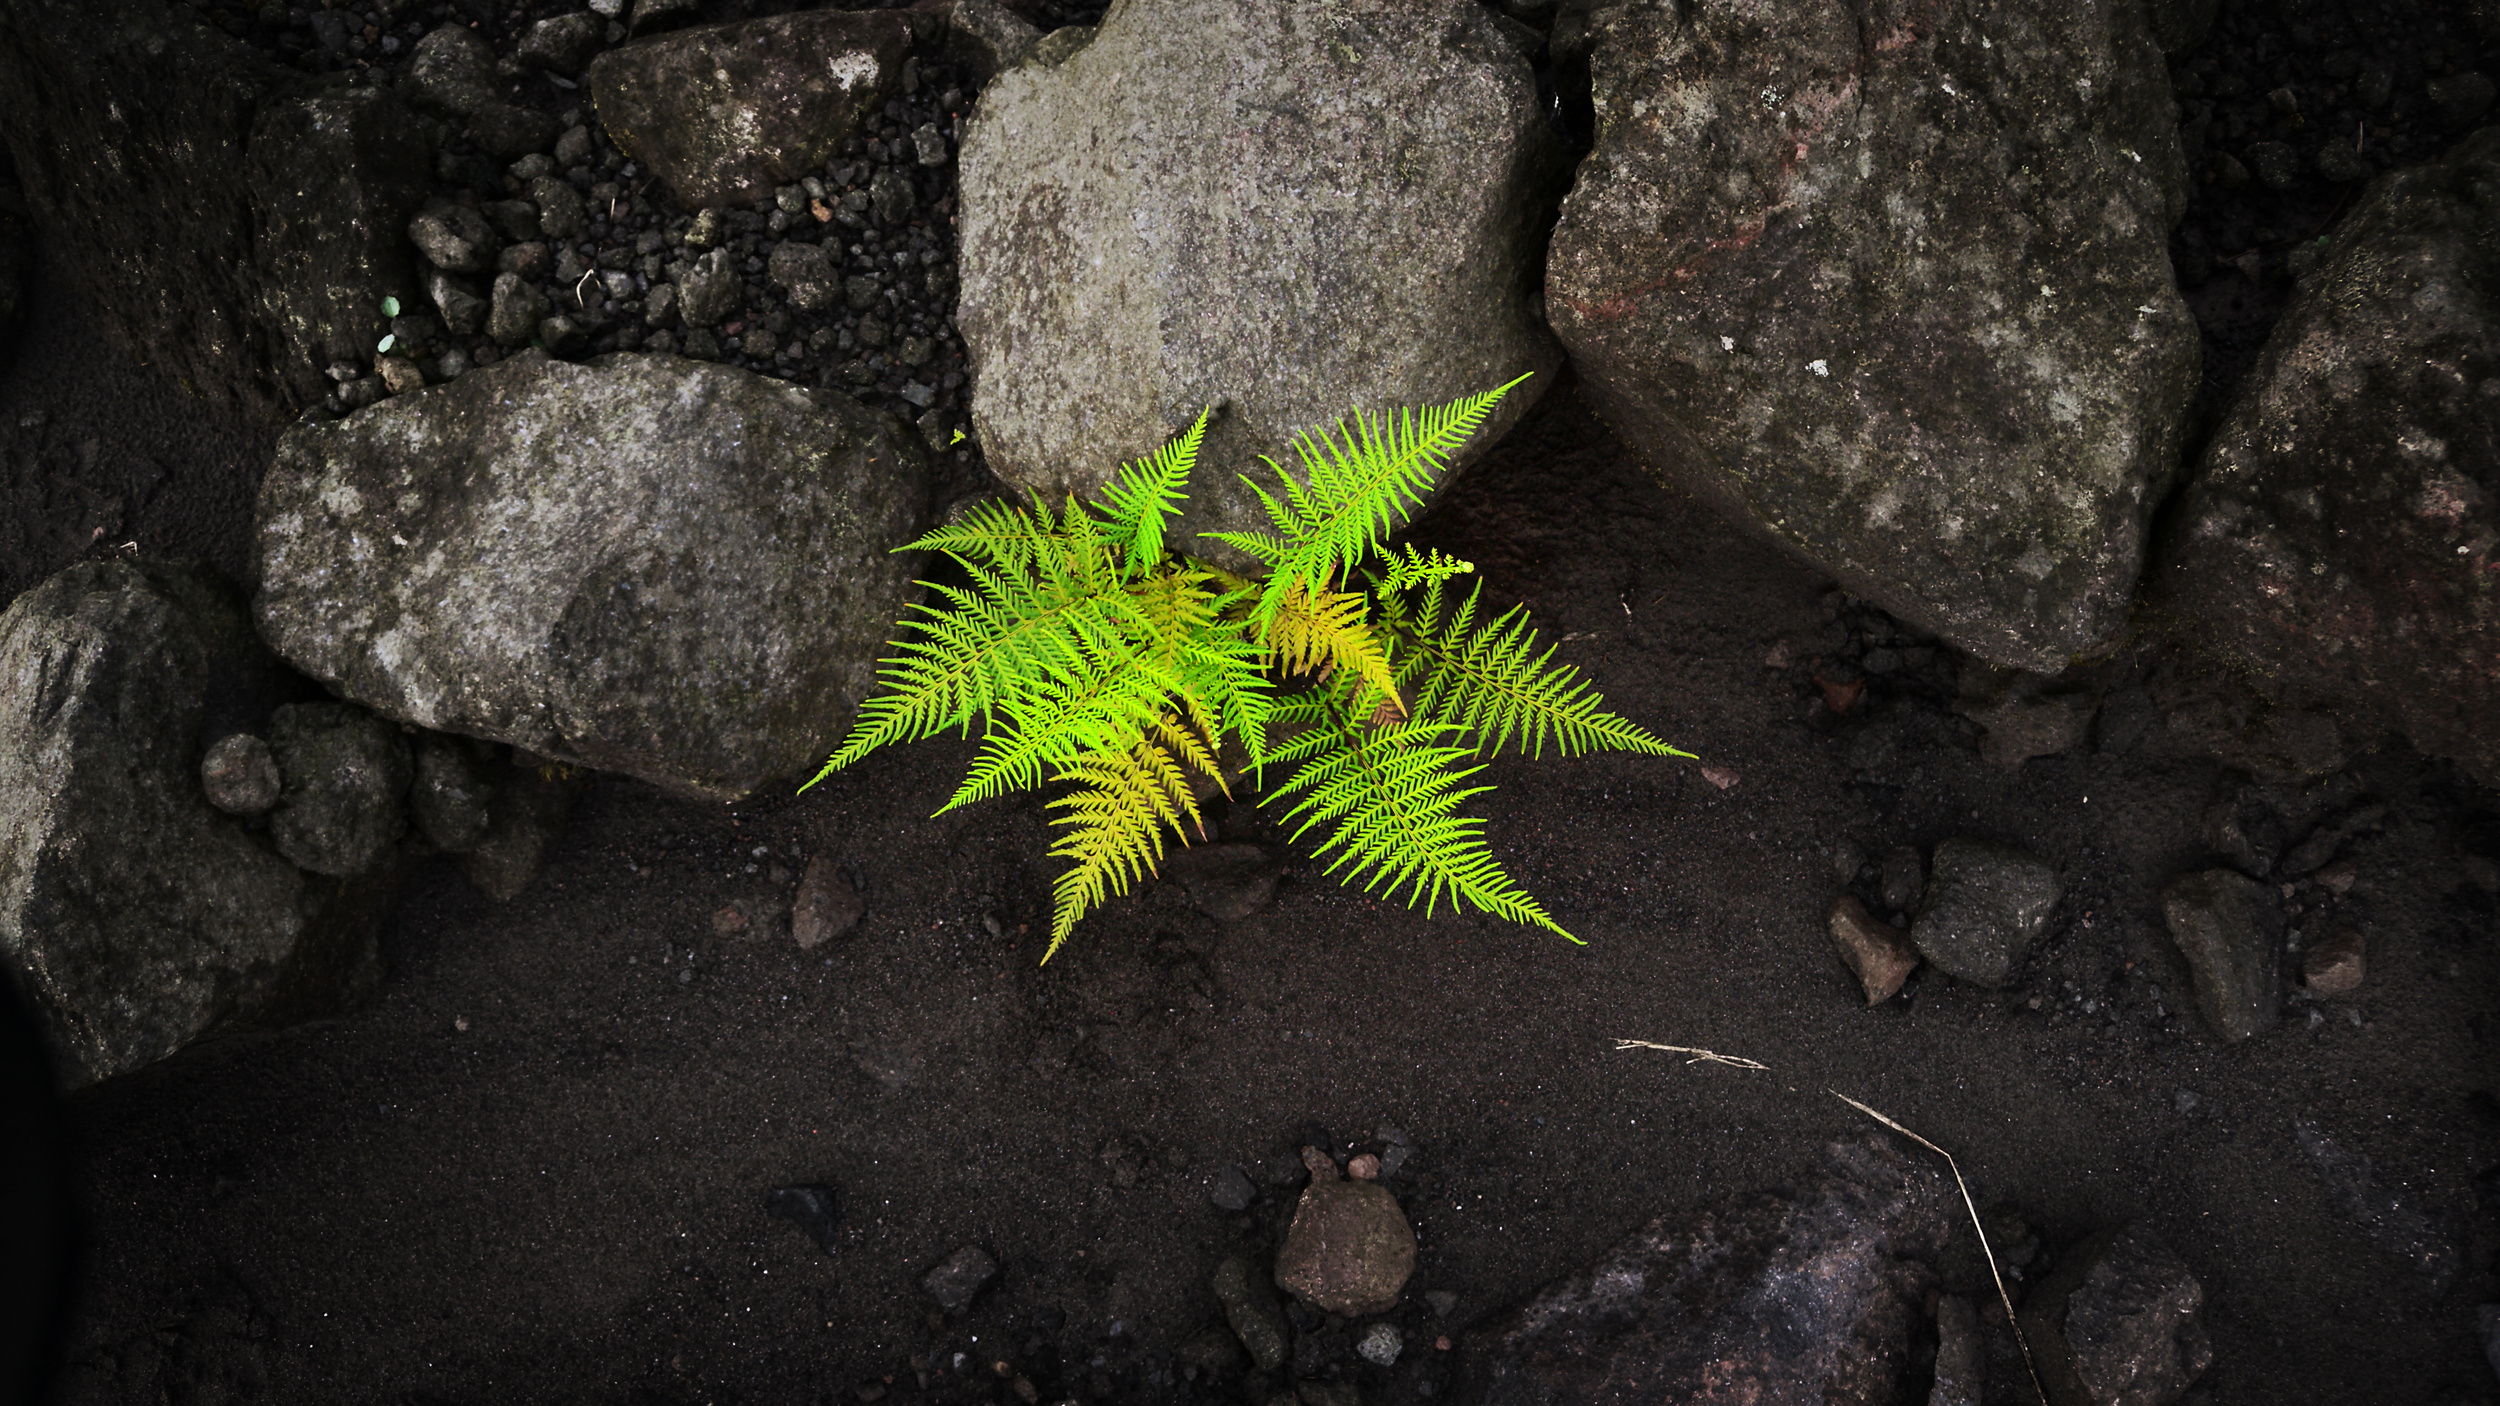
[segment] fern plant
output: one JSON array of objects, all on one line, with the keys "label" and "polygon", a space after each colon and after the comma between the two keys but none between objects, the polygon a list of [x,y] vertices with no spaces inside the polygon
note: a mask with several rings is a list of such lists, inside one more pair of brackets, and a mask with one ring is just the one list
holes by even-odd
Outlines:
[{"label": "fern plant", "polygon": [[1050,853],[1070,864],[1057,880],[1047,962],[1086,913],[1156,870],[1168,835],[1205,837],[1197,796],[1230,791],[1224,747],[1234,743],[1254,784],[1284,773],[1264,802],[1285,802],[1331,874],[1433,911],[1445,901],[1572,937],[1505,874],[1460,804],[1492,788],[1463,784],[1503,750],[1620,751],[1692,757],[1609,712],[1575,669],[1539,652],[1523,606],[1480,621],[1477,588],[1455,601],[1448,583],[1474,567],[1440,552],[1384,545],[1422,501],[1445,459],[1520,379],[1399,423],[1391,435],[1357,415],[1344,443],[1298,435],[1302,479],[1276,465],[1277,493],[1252,481],[1273,530],[1201,534],[1236,547],[1267,570],[1252,580],[1175,550],[1166,540],[1212,410],[1151,458],[1123,467],[1096,501],[985,503],[900,549],[942,551],[962,565],[968,584],[921,583],[936,601],[918,605],[849,734],[803,791],[881,746],[979,726],[983,741],[965,781],[939,811],[1047,783],[1066,787],[1046,803],[1061,831]]}]

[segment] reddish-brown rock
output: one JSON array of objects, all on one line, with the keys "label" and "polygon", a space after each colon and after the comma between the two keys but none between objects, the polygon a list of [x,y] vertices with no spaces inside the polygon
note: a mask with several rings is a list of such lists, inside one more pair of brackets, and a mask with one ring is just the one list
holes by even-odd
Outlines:
[{"label": "reddish-brown rock", "polygon": [[1897,930],[1873,918],[1857,898],[1845,894],[1833,902],[1827,916],[1828,928],[1839,954],[1862,985],[1869,1006],[1880,1004],[1897,993],[1920,960],[1903,935]]},{"label": "reddish-brown rock", "polygon": [[1331,1163],[1324,1175],[1306,1148],[1305,1162],[1315,1170],[1277,1257],[1276,1284],[1322,1311],[1353,1316],[1384,1312],[1394,1307],[1414,1267],[1416,1244],[1413,1231],[1394,1195],[1376,1181],[1340,1181]]}]

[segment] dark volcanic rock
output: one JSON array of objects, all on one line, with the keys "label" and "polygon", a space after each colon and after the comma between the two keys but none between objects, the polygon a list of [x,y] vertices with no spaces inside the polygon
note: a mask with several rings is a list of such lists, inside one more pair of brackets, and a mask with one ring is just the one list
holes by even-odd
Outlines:
[{"label": "dark volcanic rock", "polygon": [[2005,986],[2023,957],[2042,932],[2063,891],[2055,867],[2043,859],[2014,848],[1983,840],[1949,839],[1935,846],[1933,879],[1912,929],[1912,942],[1935,968],[1959,979],[1990,987]]},{"label": "dark volcanic rock", "polygon": [[2059,1269],[2027,1297],[2021,1319],[2053,1406],[2164,1406],[2178,1399],[2213,1360],[2213,1351],[2197,1318],[2204,1292],[2185,1263],[2145,1226],[2131,1225],[2095,1236],[2066,1255]]},{"label": "dark volcanic rock", "polygon": [[1670,1401],[1689,1406],[1907,1402],[1910,1337],[1924,1330],[1924,1299],[1937,1278],[1930,1264],[1949,1231],[1945,1179],[1881,1137],[1829,1146],[1820,1174],[1793,1195],[1753,1194],[1656,1219],[1590,1269],[1551,1285],[1468,1344],[1470,1377],[1457,1399],[1477,1406],[1556,1402]]},{"label": "dark volcanic rock", "polygon": [[2198,1006],[2210,1028],[2230,1041],[2242,1040],[2271,1028],[2279,1012],[2282,915],[2270,889],[2232,870],[2216,868],[2175,878],[2162,891],[2163,911],[2171,938],[2189,965]]},{"label": "dark volcanic rock", "polygon": [[1313,1180],[1305,1190],[1276,1261],[1275,1282],[1305,1302],[1327,1312],[1355,1316],[1393,1309],[1413,1269],[1416,1251],[1415,1234],[1393,1194],[1373,1180],[1337,1181],[1333,1166],[1323,1175],[1326,1157],[1306,1147],[1304,1160],[1315,1163]]},{"label": "dark volcanic rock", "polygon": [[2500,589],[2494,589],[2500,501],[2500,326],[2491,289],[2500,286],[2500,218],[2487,193],[2500,174],[2500,128],[2472,136],[2444,161],[2384,176],[2332,233],[2326,260],[2303,282],[2187,489],[2147,582],[2194,632],[2267,673],[2282,671],[2365,727],[2400,726],[2421,749],[2453,756],[2488,782],[2500,778],[2500,735],[2488,723],[2500,707],[2500,678],[2487,663],[2500,649]]},{"label": "dark volcanic rock", "polygon": [[905,16],[831,11],[780,16],[682,31],[627,46],[589,60],[586,75],[602,123],[617,145],[647,167],[690,209],[752,203],[825,162],[841,135],[884,106],[898,80],[913,35]]},{"label": "dark volcanic rock", "polygon": [[[1854,593],[1988,661],[2052,674],[2124,625],[2151,512],[2170,480],[2199,370],[2199,343],[2164,246],[2190,192],[2173,100],[2139,7],[2045,7],[2014,44],[1958,9],[1910,24],[1865,6],[1598,6],[1589,19],[1591,78],[1605,114],[1550,239],[1547,312],[1597,413],[1665,475],[1802,554]],[[1920,151],[1884,181],[1866,179],[1866,152]],[[1794,199],[1811,219],[1776,214]]]}]

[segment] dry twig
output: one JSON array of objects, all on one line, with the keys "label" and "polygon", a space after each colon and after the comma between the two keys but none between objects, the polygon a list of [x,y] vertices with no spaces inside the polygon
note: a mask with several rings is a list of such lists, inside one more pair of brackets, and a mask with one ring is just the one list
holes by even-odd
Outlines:
[{"label": "dry twig", "polygon": [[2018,1321],[1972,1198],[1951,1154],[1882,1113],[1835,1090],[1827,1090],[1844,1102],[1945,1158],[1961,1192],[2007,1315],[2008,1326],[2012,1329],[2034,1384],[2045,1406],[2047,1397]]},{"label": "dry twig", "polygon": [[1675,1046],[1618,1037],[1617,1050],[1644,1048],[1693,1055],[1697,1057],[1686,1061],[1687,1065],[1708,1062],[1755,1070],[1767,1070],[1767,1066],[1747,1058],[1722,1055],[1706,1049]]}]

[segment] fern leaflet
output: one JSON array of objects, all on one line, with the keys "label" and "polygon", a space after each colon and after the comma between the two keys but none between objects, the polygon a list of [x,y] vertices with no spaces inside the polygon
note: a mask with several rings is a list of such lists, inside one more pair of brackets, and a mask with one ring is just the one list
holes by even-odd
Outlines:
[{"label": "fern leaflet", "polygon": [[1525,376],[1494,390],[1421,413],[1420,422],[1409,412],[1399,414],[1395,432],[1384,439],[1372,422],[1356,412],[1353,430],[1339,424],[1347,445],[1342,452],[1323,430],[1317,441],[1330,451],[1320,455],[1308,434],[1296,438],[1308,481],[1298,481],[1269,458],[1287,493],[1283,504],[1255,483],[1250,484],[1288,545],[1272,570],[1252,617],[1253,629],[1264,630],[1295,586],[1315,591],[1340,584],[1348,571],[1420,506],[1447,452],[1465,441],[1503,393]]},{"label": "fern leaflet", "polygon": [[1406,647],[1399,680],[1416,689],[1412,706],[1417,717],[1452,726],[1470,739],[1477,754],[1495,756],[1516,740],[1519,750],[1537,758],[1550,740],[1563,755],[1608,749],[1692,758],[1624,719],[1599,709],[1600,700],[1573,666],[1547,667],[1554,649],[1530,659],[1536,640],[1522,605],[1470,632],[1481,584],[1444,626],[1436,628],[1442,583],[1432,581],[1419,616],[1405,616],[1392,598],[1383,600],[1383,622]]},{"label": "fern leaflet", "polygon": [[1410,905],[1421,902],[1428,918],[1441,900],[1547,929],[1578,943],[1509,878],[1481,841],[1482,821],[1453,815],[1457,805],[1491,787],[1458,788],[1482,767],[1453,770],[1451,764],[1470,755],[1466,748],[1434,745],[1448,727],[1418,720],[1376,730],[1360,721],[1354,688],[1343,685],[1315,691],[1294,718],[1318,725],[1283,748],[1274,760],[1310,759],[1265,800],[1302,795],[1286,818],[1304,817],[1294,839],[1320,824],[1334,827],[1314,849],[1315,858],[1340,851],[1326,873],[1346,870],[1345,883],[1363,879],[1366,893],[1385,884],[1390,898],[1407,885]]}]

